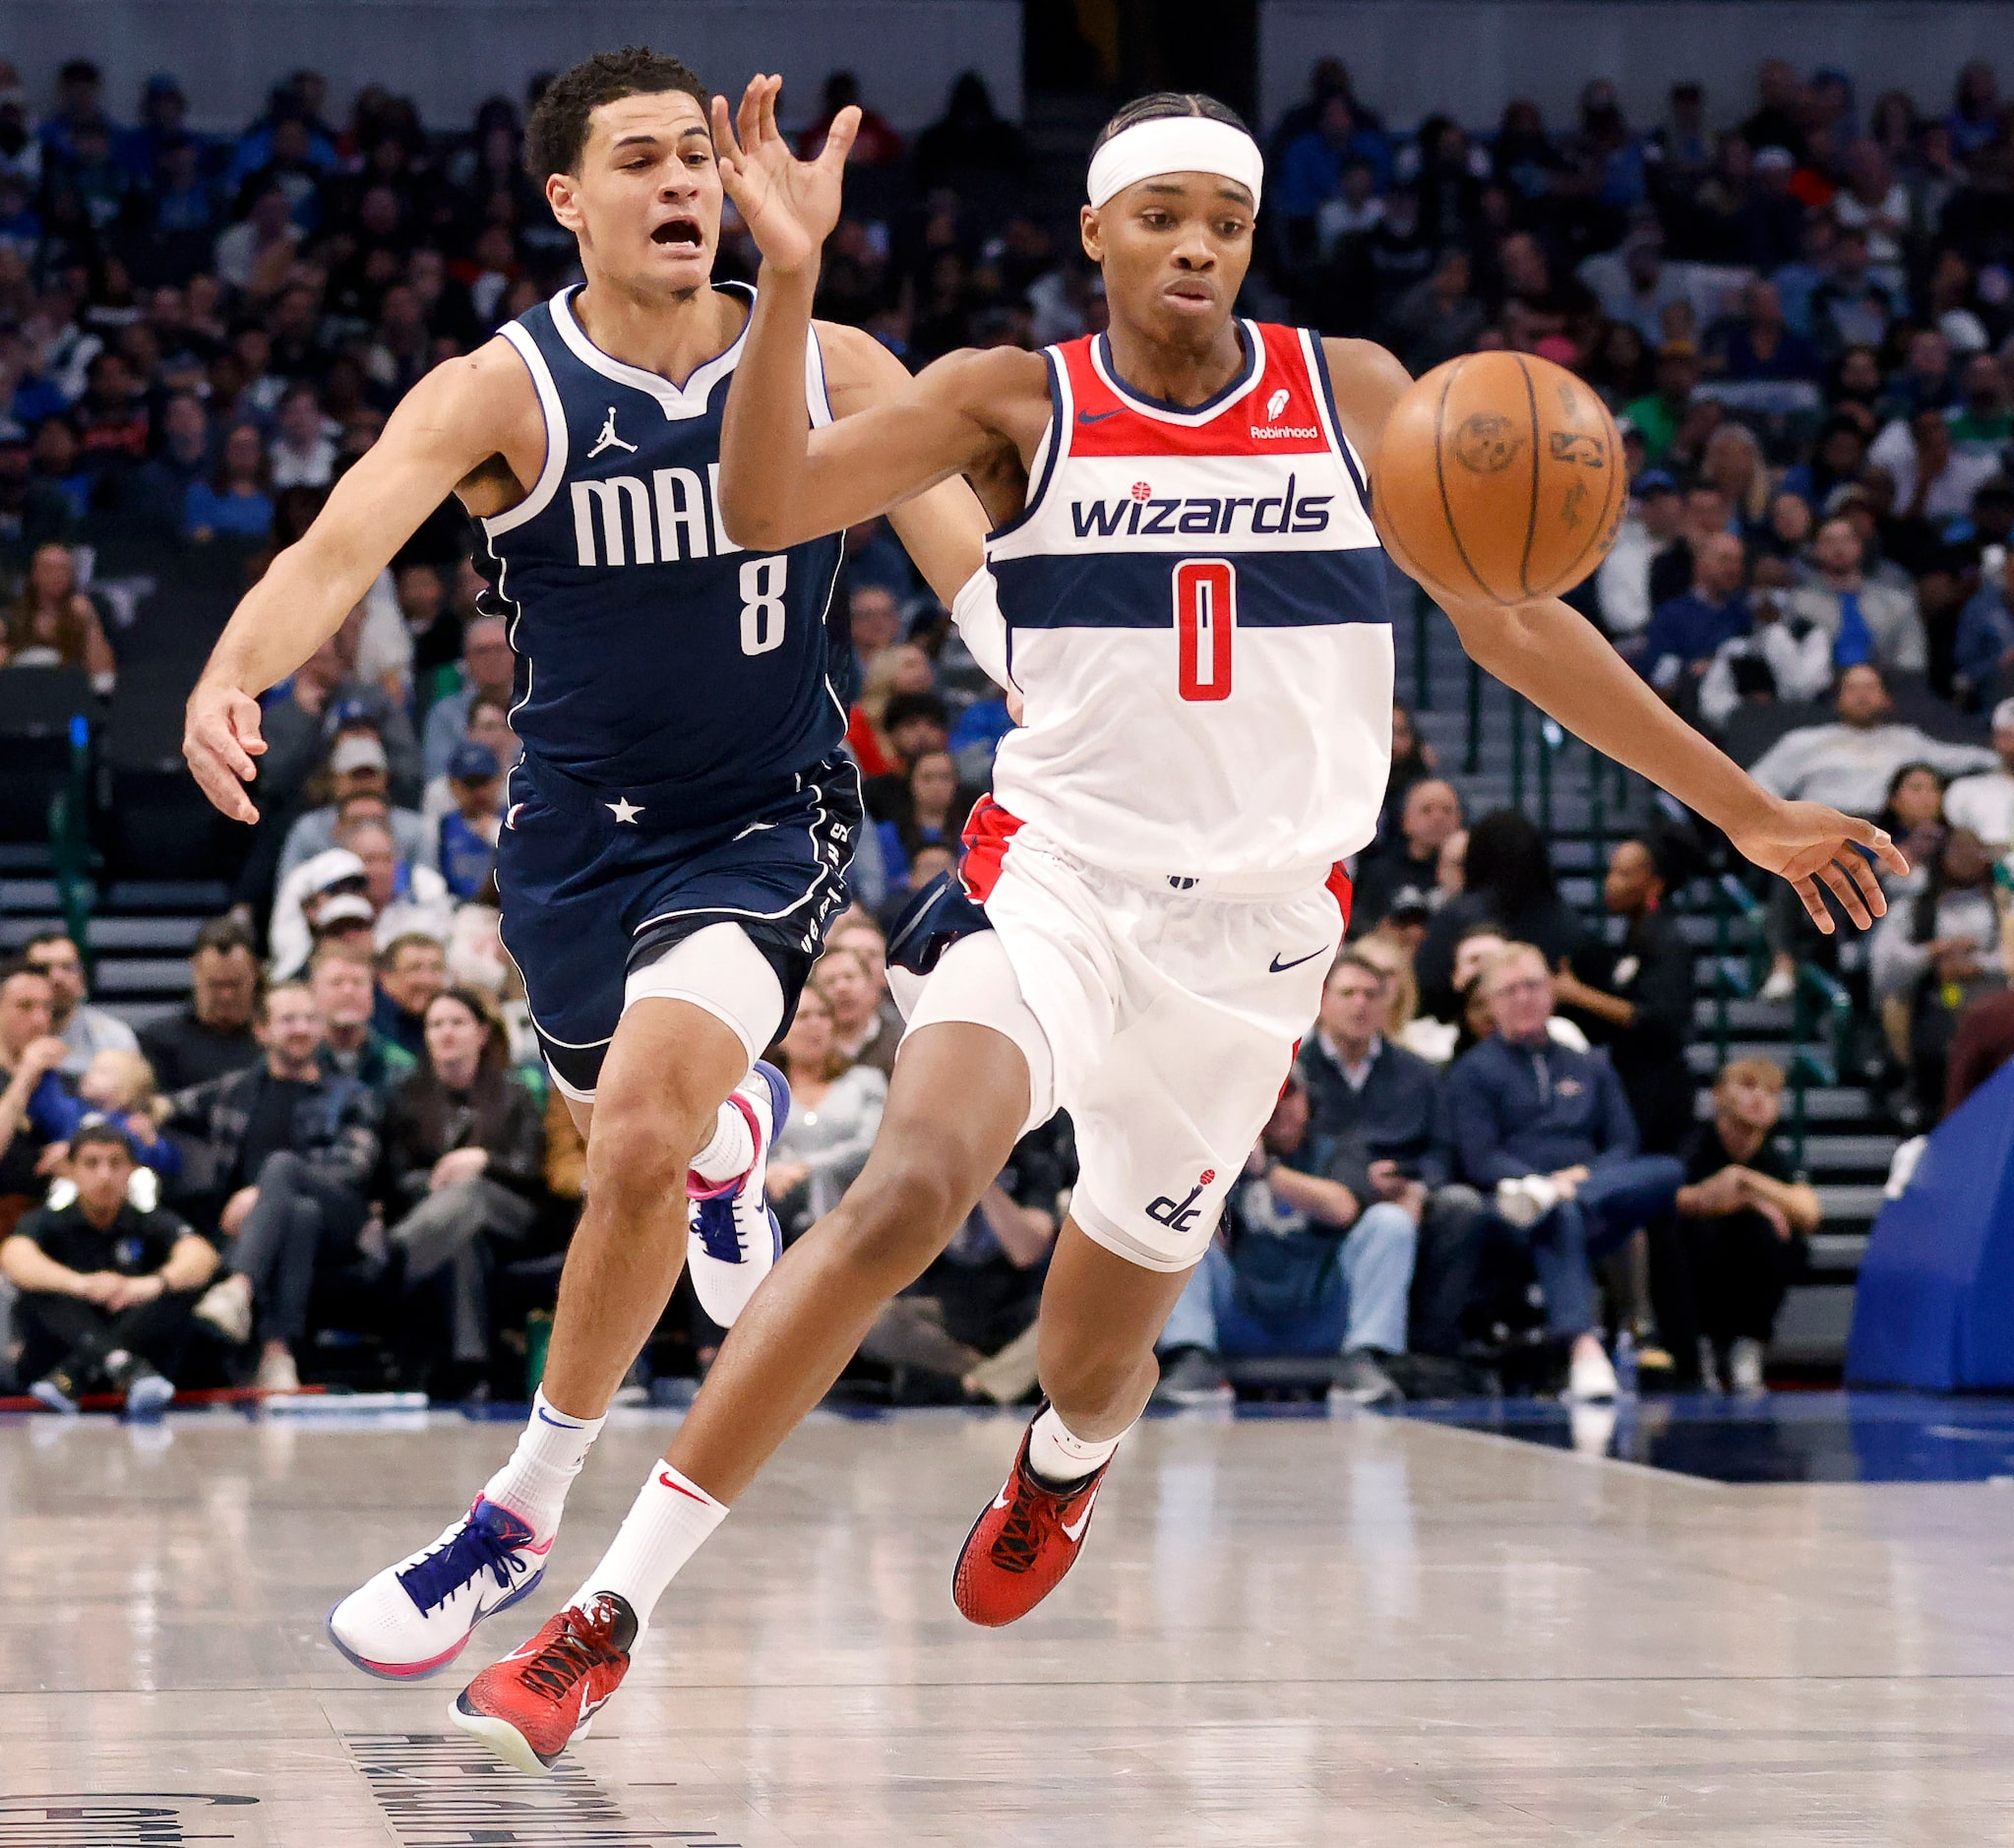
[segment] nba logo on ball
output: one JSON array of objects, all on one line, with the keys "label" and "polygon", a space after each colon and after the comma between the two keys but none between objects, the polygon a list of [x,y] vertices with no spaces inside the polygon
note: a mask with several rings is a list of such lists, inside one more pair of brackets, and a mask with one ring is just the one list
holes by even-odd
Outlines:
[{"label": "nba logo on ball", "polygon": [[1479,411],[1464,419],[1455,434],[1453,448],[1457,462],[1475,473],[1495,473],[1509,465],[1523,445],[1524,437],[1513,428],[1510,417],[1493,411]]},{"label": "nba logo on ball", "polygon": [[1606,405],[1566,370],[1537,355],[1503,350],[1465,355],[1430,371],[1401,396],[1386,423],[1375,462],[1373,518],[1392,559],[1447,607],[1484,602],[1504,606],[1560,594],[1585,579],[1601,562],[1613,541],[1628,494],[1619,439]]}]

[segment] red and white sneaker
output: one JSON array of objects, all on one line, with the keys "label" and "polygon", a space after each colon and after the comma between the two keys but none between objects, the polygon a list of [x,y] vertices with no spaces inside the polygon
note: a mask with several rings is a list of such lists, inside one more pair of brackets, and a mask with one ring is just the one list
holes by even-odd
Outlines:
[{"label": "red and white sneaker", "polygon": [[587,1609],[566,1606],[527,1643],[479,1673],[454,1702],[450,1716],[458,1727],[479,1739],[515,1767],[537,1776],[550,1770],[570,1743],[587,1735],[595,1712],[609,1700],[624,1678],[639,1626],[633,1608],[619,1594],[598,1592]]},{"label": "red and white sneaker", "polygon": [[[954,1570],[952,1595],[958,1610],[969,1622],[986,1627],[1003,1627],[1027,1614],[1053,1590],[1075,1562],[1109,1461],[1086,1477],[1061,1490],[1047,1486],[1028,1466],[1029,1433],[1024,1435],[1015,1462],[1001,1492],[979,1517],[965,1541]],[[1049,1407],[1045,1399],[1036,1417]]]}]

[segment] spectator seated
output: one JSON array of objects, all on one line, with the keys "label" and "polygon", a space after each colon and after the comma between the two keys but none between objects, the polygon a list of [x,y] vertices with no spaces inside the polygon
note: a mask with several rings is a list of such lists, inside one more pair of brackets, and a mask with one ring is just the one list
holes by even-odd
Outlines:
[{"label": "spectator seated", "polygon": [[1651,1284],[1660,1333],[1674,1357],[1679,1382],[1753,1393],[1763,1390],[1765,1361],[1785,1293],[1806,1267],[1809,1236],[1821,1222],[1818,1195],[1794,1177],[1772,1140],[1782,1111],[1783,1072],[1768,1061],[1742,1060],[1725,1066],[1714,1084],[1714,1120],[1695,1127],[1679,1154],[1685,1175],[1671,1215],[1651,1223]]},{"label": "spectator seated", "polygon": [[124,1132],[113,1124],[94,1124],[76,1132],[65,1165],[76,1195],[69,1204],[31,1210],[0,1245],[0,1271],[21,1293],[16,1308],[25,1343],[20,1367],[33,1396],[55,1411],[75,1412],[86,1393],[116,1391],[135,1415],[156,1414],[170,1399],[196,1302],[217,1266],[216,1252],[172,1212],[139,1210],[128,1199],[134,1164]]},{"label": "spectator seated", "polygon": [[414,1384],[487,1388],[496,1355],[490,1292],[495,1274],[524,1253],[544,1201],[545,1137],[540,1107],[510,1068],[508,1036],[491,1001],[473,989],[450,988],[435,997],[424,1013],[424,1059],[393,1092],[386,1115],[387,1251],[406,1303],[405,1344]]},{"label": "spectator seated", "polygon": [[308,985],[282,981],[263,999],[258,1031],[266,1056],[260,1064],[200,1086],[178,1098],[168,1127],[184,1139],[188,1156],[182,1197],[199,1223],[213,1225],[224,1255],[225,1275],[198,1305],[203,1319],[235,1347],[258,1339],[256,1384],[262,1391],[286,1392],[299,1388],[297,1354],[308,1334],[309,1303],[318,1272],[352,1263],[369,1214],[369,1188],[379,1160],[382,1112],[374,1092],[358,1079],[324,1070],[317,1057],[325,1026]]},{"label": "spectator seated", "polygon": [[1308,1085],[1297,1070],[1226,1202],[1219,1238],[1193,1271],[1157,1344],[1164,1363],[1161,1396],[1181,1404],[1223,1389],[1223,1364],[1247,1358],[1312,1360],[1337,1392],[1358,1404],[1380,1403],[1399,1395],[1383,1362],[1406,1350],[1408,1310],[1424,1187],[1365,1203],[1334,1174],[1314,1172]]},{"label": "spectator seated", "polygon": [[1578,1399],[1613,1398],[1617,1390],[1614,1371],[1597,1333],[1590,1265],[1670,1207],[1681,1179],[1678,1162],[1670,1155],[1639,1156],[1637,1131],[1625,1094],[1606,1054],[1562,1051],[1545,1031],[1553,1004],[1553,978],[1542,951],[1513,943],[1491,964],[1481,979],[1496,1031],[1454,1064],[1446,1078],[1445,1133],[1457,1174],[1492,1201],[1495,1217],[1532,1255],[1546,1296],[1549,1333],[1572,1351],[1568,1391]]}]

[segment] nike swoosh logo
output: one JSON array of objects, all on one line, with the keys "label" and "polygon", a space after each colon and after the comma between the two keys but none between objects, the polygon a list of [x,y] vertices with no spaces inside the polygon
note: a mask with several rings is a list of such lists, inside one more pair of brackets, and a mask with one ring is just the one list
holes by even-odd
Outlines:
[{"label": "nike swoosh logo", "polygon": [[1121,413],[1116,408],[1102,413],[1092,413],[1081,409],[1077,414],[1077,423],[1082,424],[1093,424],[1107,420]]},{"label": "nike swoosh logo", "polygon": [[773,830],[778,824],[764,821],[757,821],[748,825],[733,837],[734,842],[744,838],[757,832]]},{"label": "nike swoosh logo", "polygon": [[1324,950],[1318,950],[1292,961],[1282,962],[1275,954],[1269,965],[1269,972],[1277,973],[1286,971],[1299,966],[1324,954]]},{"label": "nike swoosh logo", "polygon": [[1086,1502],[1081,1515],[1073,1527],[1070,1523],[1061,1523],[1061,1532],[1073,1544],[1078,1543],[1087,1526],[1093,1510],[1098,1492],[1095,1488]]},{"label": "nike swoosh logo", "polygon": [[712,1506],[705,1497],[697,1494],[691,1489],[673,1479],[667,1471],[660,1471],[657,1479],[660,1484],[700,1503],[703,1506]]},{"label": "nike swoosh logo", "polygon": [[1010,1482],[1004,1486],[997,1496],[992,1506],[995,1510],[1006,1509],[1009,1505],[1008,1489],[1010,1486]]}]

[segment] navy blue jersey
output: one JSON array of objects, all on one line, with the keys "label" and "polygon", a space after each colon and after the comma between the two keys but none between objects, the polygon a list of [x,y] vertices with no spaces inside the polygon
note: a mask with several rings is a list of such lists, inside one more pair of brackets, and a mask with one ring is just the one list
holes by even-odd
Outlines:
[{"label": "navy blue jersey", "polygon": [[[851,652],[844,620],[831,613],[842,543],[836,534],[766,555],[744,551],[726,536],[718,509],[719,444],[725,398],[744,340],[698,368],[683,387],[600,352],[575,318],[569,288],[501,330],[529,368],[546,423],[547,451],[539,479],[519,505],[483,522],[493,579],[519,658],[512,718],[533,784],[557,775],[621,804],[644,832],[691,826],[760,805],[836,752],[845,731]],[[807,394],[814,425],[831,421],[816,334],[807,341]]]}]

